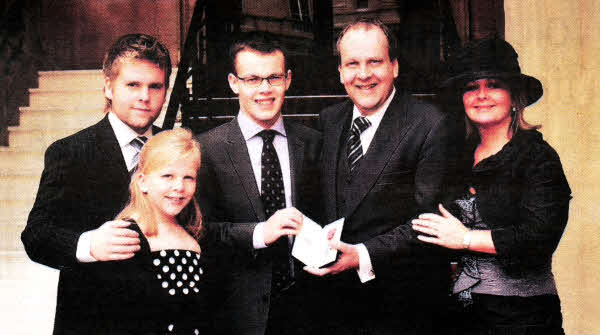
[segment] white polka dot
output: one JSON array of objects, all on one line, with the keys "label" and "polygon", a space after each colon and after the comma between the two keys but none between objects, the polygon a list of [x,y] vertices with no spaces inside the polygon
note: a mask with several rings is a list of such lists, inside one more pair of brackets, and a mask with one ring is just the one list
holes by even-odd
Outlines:
[{"label": "white polka dot", "polygon": [[189,266],[188,270],[190,273],[194,272],[194,267],[193,266]]},{"label": "white polka dot", "polygon": [[176,276],[174,273],[171,273],[170,278],[171,280],[175,280]]},{"label": "white polka dot", "polygon": [[195,329],[194,332],[195,335],[199,335],[199,333],[200,333],[198,329]]},{"label": "white polka dot", "polygon": [[190,287],[194,287],[195,286],[195,282],[194,281],[190,281],[189,285]]},{"label": "white polka dot", "polygon": [[168,327],[168,331],[172,331],[174,329],[174,325],[172,324],[171,323]]},{"label": "white polka dot", "polygon": [[186,296],[189,292],[188,288],[184,288],[183,291],[183,292]]},{"label": "white polka dot", "polygon": [[194,277],[195,280],[198,281],[199,281],[200,278],[199,275],[195,274]]},{"label": "white polka dot", "polygon": [[186,255],[187,257],[191,257],[191,252],[190,251],[186,251]]},{"label": "white polka dot", "polygon": [[177,271],[180,272],[182,271],[182,266],[180,265],[177,266]]},{"label": "white polka dot", "polygon": [[162,287],[165,288],[169,287],[168,286],[168,282],[167,281],[163,281],[162,283]]},{"label": "white polka dot", "polygon": [[182,258],[182,262],[183,264],[187,264],[187,259],[186,258]]},{"label": "white polka dot", "polygon": [[194,258],[193,263],[194,265],[198,265],[198,261],[195,259]]},{"label": "white polka dot", "polygon": [[184,284],[180,281],[179,281],[176,283],[177,287],[180,287]]},{"label": "white polka dot", "polygon": [[162,278],[161,274],[157,274],[157,279],[162,279]]},{"label": "white polka dot", "polygon": [[169,268],[166,264],[164,267],[163,265],[162,271],[166,273],[169,271]]},{"label": "white polka dot", "polygon": [[200,255],[198,254],[195,255],[196,259],[200,259]]},{"label": "white polka dot", "polygon": [[174,253],[175,256],[179,256],[179,254],[180,254],[178,250],[175,250]]},{"label": "white polka dot", "polygon": [[198,293],[199,291],[199,289],[197,288],[192,289],[194,290],[194,292]]},{"label": "white polka dot", "polygon": [[169,263],[172,264],[176,263],[175,262],[175,259],[172,257],[169,258]]},{"label": "white polka dot", "polygon": [[187,280],[188,277],[187,274],[184,273],[182,276],[183,281],[184,280]]},{"label": "white polka dot", "polygon": [[203,274],[203,269],[201,268],[199,268],[199,273],[202,274]]},{"label": "white polka dot", "polygon": [[169,292],[170,295],[175,295],[175,289],[170,289]]},{"label": "white polka dot", "polygon": [[155,266],[159,266],[160,264],[160,260],[158,259],[154,259],[153,263]]},{"label": "white polka dot", "polygon": [[160,252],[160,256],[165,257],[166,256],[166,252],[167,251],[163,250]]}]

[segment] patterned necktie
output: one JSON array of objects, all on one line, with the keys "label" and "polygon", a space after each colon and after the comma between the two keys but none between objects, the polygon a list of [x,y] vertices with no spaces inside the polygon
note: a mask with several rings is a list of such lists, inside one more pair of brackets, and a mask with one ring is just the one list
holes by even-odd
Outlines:
[{"label": "patterned necktie", "polygon": [[[281,168],[277,153],[273,145],[273,140],[277,132],[273,130],[263,130],[258,134],[263,140],[263,145],[261,157],[261,198],[265,212],[267,218],[271,217],[277,210],[285,208],[286,204],[285,193]],[[284,236],[280,238],[268,248],[272,251],[273,261],[273,286],[272,284],[273,297],[278,297],[280,293],[289,288],[293,283],[294,274],[293,263],[291,256],[291,246],[289,239]]]},{"label": "patterned necktie", "polygon": [[369,120],[362,116],[358,116],[353,122],[348,141],[347,146],[347,157],[351,174],[360,161],[363,156],[363,151],[360,136],[361,133],[368,128],[371,124]]},{"label": "patterned necktie", "polygon": [[141,151],[143,146],[146,142],[148,138],[144,136],[140,136],[135,138],[130,142],[130,144],[135,150],[136,148],[136,152],[132,158],[131,170],[129,171],[134,171],[137,166],[139,159],[139,155]]}]

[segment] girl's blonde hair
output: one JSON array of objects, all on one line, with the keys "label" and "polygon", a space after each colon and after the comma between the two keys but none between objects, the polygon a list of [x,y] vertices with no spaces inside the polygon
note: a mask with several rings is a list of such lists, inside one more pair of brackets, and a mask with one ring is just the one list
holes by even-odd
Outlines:
[{"label": "girl's blonde hair", "polygon": [[[144,146],[140,154],[137,169],[133,175],[129,186],[130,198],[125,208],[117,215],[116,219],[125,220],[134,220],[140,227],[145,236],[152,236],[156,234],[158,223],[149,200],[141,190],[138,184],[139,174],[148,174],[159,169],[176,160],[190,157],[194,160],[197,172],[200,168],[201,160],[200,145],[194,140],[193,135],[189,130],[180,128],[172,130],[166,130],[152,137]],[[200,209],[194,196],[189,204],[177,215],[177,222],[187,230],[194,237],[200,237],[202,219]]]}]

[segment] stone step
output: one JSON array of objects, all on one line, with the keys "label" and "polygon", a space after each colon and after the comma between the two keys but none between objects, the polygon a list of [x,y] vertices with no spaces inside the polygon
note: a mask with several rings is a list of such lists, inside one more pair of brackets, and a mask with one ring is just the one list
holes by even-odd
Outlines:
[{"label": "stone step", "polygon": [[26,128],[60,129],[69,128],[84,128],[98,122],[104,116],[103,107],[102,105],[93,106],[70,109],[62,107],[48,107],[44,108],[24,107],[20,107],[20,116],[19,127]]},{"label": "stone step", "polygon": [[102,70],[98,69],[92,70],[78,70],[56,71],[41,71],[38,73],[39,77],[38,78],[39,88],[44,89],[55,90],[79,88],[94,89],[101,89],[104,84],[104,80]]},{"label": "stone step", "polygon": [[33,334],[50,335],[52,332],[56,302],[58,271],[30,261],[24,252],[0,252],[0,301],[0,309],[2,313],[2,334],[21,334],[26,335]]},{"label": "stone step", "polygon": [[44,152],[40,150],[36,151],[30,150],[20,150],[10,147],[0,147],[0,174],[41,174],[43,168]]},{"label": "stone step", "polygon": [[23,218],[18,222],[8,222],[4,220],[4,219],[0,221],[0,250],[5,251],[24,251],[24,248],[20,238],[21,234],[25,227],[27,218]]},{"label": "stone step", "polygon": [[53,89],[29,88],[30,101],[30,107],[54,107],[71,108],[85,106],[103,106],[105,101],[103,91],[101,88],[94,88],[88,89],[84,88],[76,89]]},{"label": "stone step", "polygon": [[40,177],[37,175],[2,175],[0,178],[0,200],[25,200],[35,198],[36,193],[39,185]]},{"label": "stone step", "polygon": [[[104,84],[104,76],[101,69],[92,69],[88,70],[78,70],[56,71],[38,71],[39,79],[38,78],[39,88],[54,90],[61,89],[86,88],[102,88]],[[170,87],[173,87],[177,71],[177,68],[173,68],[170,80]]]},{"label": "stone step", "polygon": [[0,209],[3,218],[7,218],[8,221],[11,218],[22,218],[26,219],[33,205],[35,198],[35,193],[28,199],[0,199]]},{"label": "stone step", "polygon": [[59,139],[75,133],[80,130],[79,128],[75,129],[24,129],[21,127],[9,127],[9,146],[14,149],[29,150],[44,151],[50,144]]}]

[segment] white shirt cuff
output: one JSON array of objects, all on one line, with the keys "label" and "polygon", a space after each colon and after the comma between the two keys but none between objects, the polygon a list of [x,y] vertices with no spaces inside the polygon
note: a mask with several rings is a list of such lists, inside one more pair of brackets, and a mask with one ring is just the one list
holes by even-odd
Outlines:
[{"label": "white shirt cuff", "polygon": [[91,231],[87,231],[80,235],[77,246],[76,253],[76,257],[79,262],[85,263],[96,262],[97,260],[91,254]]},{"label": "white shirt cuff", "polygon": [[259,222],[255,227],[253,234],[253,243],[254,249],[260,249],[265,248],[267,247],[264,240],[264,226],[265,222]]},{"label": "white shirt cuff", "polygon": [[356,245],[355,246],[359,256],[359,267],[357,271],[361,284],[371,280],[375,278],[375,276],[369,254],[367,249],[364,244],[361,243]]}]

